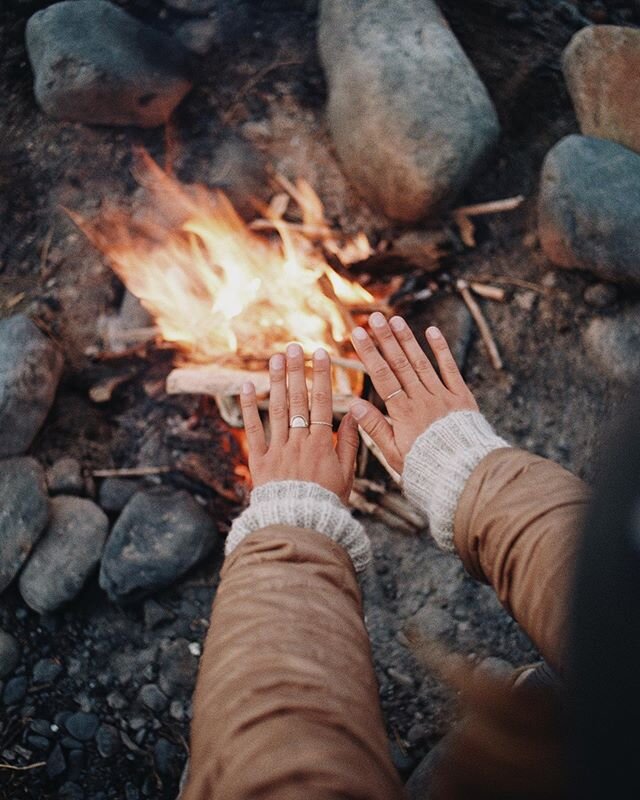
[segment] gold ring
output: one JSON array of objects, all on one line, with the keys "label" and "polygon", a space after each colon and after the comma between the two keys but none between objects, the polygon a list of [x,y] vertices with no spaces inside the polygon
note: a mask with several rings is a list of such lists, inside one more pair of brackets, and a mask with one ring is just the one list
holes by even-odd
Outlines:
[{"label": "gold ring", "polygon": [[295,415],[290,419],[289,428],[308,428],[309,424],[303,416],[299,415]]},{"label": "gold ring", "polygon": [[393,392],[385,398],[384,398],[383,402],[387,402],[394,397],[404,392],[404,390],[403,389],[399,389]]},{"label": "gold ring", "polygon": [[331,423],[323,421],[315,421],[311,420],[310,425],[324,425],[333,428],[333,423]]}]

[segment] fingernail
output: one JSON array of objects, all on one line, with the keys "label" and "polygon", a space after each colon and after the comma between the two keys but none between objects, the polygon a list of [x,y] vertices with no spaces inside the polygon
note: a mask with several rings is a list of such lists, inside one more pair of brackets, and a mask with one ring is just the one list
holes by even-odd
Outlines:
[{"label": "fingernail", "polygon": [[367,334],[365,330],[361,327],[357,327],[353,329],[352,334],[353,338],[357,340],[362,341],[367,339]]},{"label": "fingernail", "polygon": [[288,356],[293,358],[299,356],[302,352],[302,347],[298,344],[292,343],[287,346],[286,351]]},{"label": "fingernail", "polygon": [[254,385],[251,381],[247,381],[243,383],[242,388],[242,394],[247,395],[251,395],[254,389]]},{"label": "fingernail", "polygon": [[277,354],[272,356],[270,360],[270,368],[276,371],[284,369],[285,364],[285,360],[283,354]]},{"label": "fingernail", "polygon": [[327,351],[322,348],[318,348],[314,353],[314,359],[317,361],[324,361],[328,358],[328,354]]},{"label": "fingernail", "polygon": [[430,326],[427,330],[427,335],[432,338],[435,339],[440,338],[442,335],[439,329],[435,326]]},{"label": "fingernail", "polygon": [[395,316],[390,319],[389,323],[391,328],[395,331],[401,331],[405,327],[405,323],[403,319],[399,316]]},{"label": "fingernail", "polygon": [[350,410],[356,420],[361,419],[367,414],[368,409],[366,404],[361,402],[355,402],[350,408]]},{"label": "fingernail", "polygon": [[382,313],[378,312],[375,312],[370,315],[369,320],[370,325],[376,328],[380,328],[384,326],[386,321]]}]

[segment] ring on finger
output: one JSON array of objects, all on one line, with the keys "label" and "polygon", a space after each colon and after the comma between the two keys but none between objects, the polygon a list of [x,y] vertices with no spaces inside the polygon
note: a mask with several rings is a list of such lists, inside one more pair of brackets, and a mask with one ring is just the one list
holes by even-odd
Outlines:
[{"label": "ring on finger", "polygon": [[289,424],[289,428],[308,428],[309,424],[305,417],[301,415],[296,415],[291,418]]},{"label": "ring on finger", "polygon": [[393,392],[383,399],[383,402],[387,402],[391,399],[399,395],[405,391],[402,389],[398,389]]},{"label": "ring on finger", "polygon": [[333,423],[327,422],[326,421],[312,420],[309,425],[322,425],[327,426],[331,428],[333,428]]}]

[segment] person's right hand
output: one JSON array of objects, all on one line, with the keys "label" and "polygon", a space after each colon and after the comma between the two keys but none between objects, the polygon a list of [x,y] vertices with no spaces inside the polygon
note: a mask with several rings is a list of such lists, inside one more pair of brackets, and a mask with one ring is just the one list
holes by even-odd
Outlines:
[{"label": "person's right hand", "polygon": [[445,339],[437,328],[431,327],[426,330],[426,338],[434,354],[440,373],[440,378],[405,321],[399,316],[392,317],[389,324],[380,312],[374,312],[368,319],[373,338],[362,328],[356,328],[352,334],[354,347],[372,380],[375,389],[386,404],[388,418],[370,403],[364,400],[355,401],[350,410],[357,422],[379,447],[389,463],[397,472],[402,473],[405,458],[417,437],[438,419],[454,411],[478,411],[477,404],[460,373]]}]

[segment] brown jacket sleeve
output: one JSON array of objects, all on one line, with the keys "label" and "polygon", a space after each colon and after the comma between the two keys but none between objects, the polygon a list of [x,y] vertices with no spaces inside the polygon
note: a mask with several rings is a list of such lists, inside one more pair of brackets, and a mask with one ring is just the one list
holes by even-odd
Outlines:
[{"label": "brown jacket sleeve", "polygon": [[360,592],[347,552],[325,536],[305,529],[277,526],[252,534],[227,558],[215,601],[195,694],[189,777],[183,800],[354,800],[395,800],[403,797],[403,788],[391,762],[380,707],[368,636],[364,625]]},{"label": "brown jacket sleeve", "polygon": [[477,466],[467,482],[458,506],[454,523],[454,545],[470,575],[493,586],[500,601],[526,632],[544,657],[560,672],[566,664],[567,610],[579,535],[589,492],[581,480],[553,462],[520,450],[504,448],[493,451]]}]

